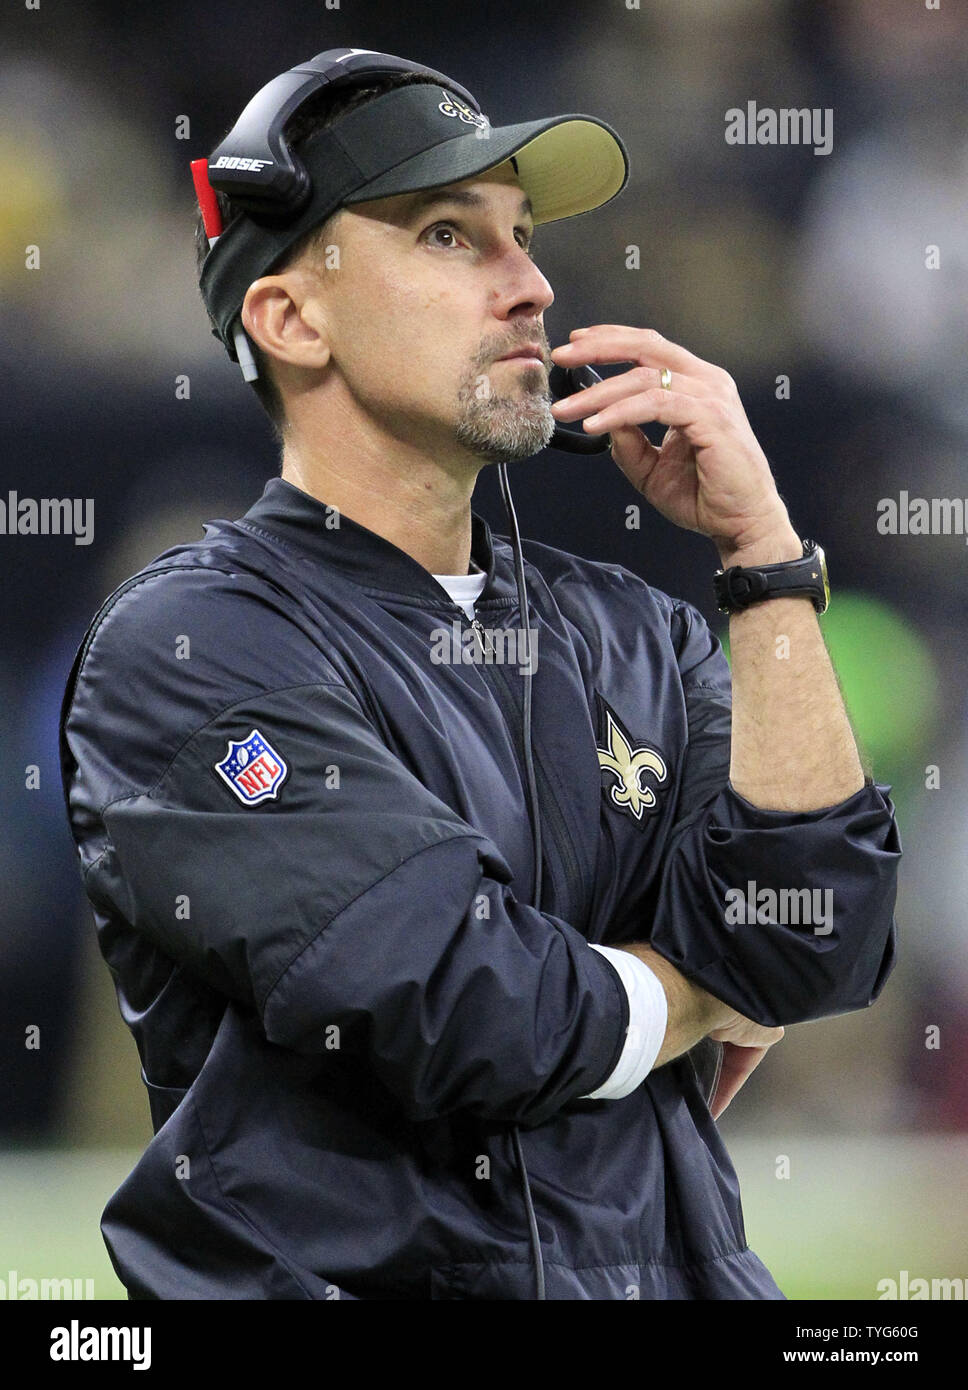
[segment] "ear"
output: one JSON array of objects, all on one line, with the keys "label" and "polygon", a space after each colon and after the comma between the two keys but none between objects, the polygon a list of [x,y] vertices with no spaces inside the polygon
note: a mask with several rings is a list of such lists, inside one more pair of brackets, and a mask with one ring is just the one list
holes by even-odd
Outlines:
[{"label": "ear", "polygon": [[305,271],[295,268],[276,275],[262,277],[249,287],[242,308],[242,322],[247,333],[266,354],[303,368],[320,368],[327,364],[331,352],[324,308],[318,296],[318,283]]}]

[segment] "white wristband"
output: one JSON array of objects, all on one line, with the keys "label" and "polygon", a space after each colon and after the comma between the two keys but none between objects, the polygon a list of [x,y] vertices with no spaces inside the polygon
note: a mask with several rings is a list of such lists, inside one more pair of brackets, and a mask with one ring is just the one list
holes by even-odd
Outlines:
[{"label": "white wristband", "polygon": [[665,1037],[668,1018],[668,1008],[665,990],[655,973],[643,962],[627,951],[590,943],[591,948],[603,954],[615,968],[621,979],[629,999],[629,1022],[625,1045],[612,1074],[593,1092],[581,1099],[620,1099],[628,1095],[639,1086],[654,1065]]}]

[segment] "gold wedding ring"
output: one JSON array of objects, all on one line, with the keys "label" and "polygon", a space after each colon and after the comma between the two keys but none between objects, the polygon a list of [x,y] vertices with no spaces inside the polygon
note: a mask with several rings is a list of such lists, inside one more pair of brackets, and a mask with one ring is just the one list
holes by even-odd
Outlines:
[{"label": "gold wedding ring", "polygon": [[666,366],[661,370],[660,377],[660,384],[663,389],[667,390],[671,389],[672,375],[671,371]]}]

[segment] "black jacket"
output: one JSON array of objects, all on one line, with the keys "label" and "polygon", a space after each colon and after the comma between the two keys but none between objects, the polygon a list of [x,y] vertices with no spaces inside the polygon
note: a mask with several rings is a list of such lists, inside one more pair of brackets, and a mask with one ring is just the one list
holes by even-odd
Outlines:
[{"label": "black jacket", "polygon": [[[876,998],[893,964],[895,879],[900,850],[888,788],[871,783],[841,804],[804,814],[760,810],[729,786],[729,668],[700,613],[621,569],[525,542],[531,620],[538,633],[532,732],[545,845],[541,910],[532,905],[531,835],[521,761],[522,678],[513,665],[431,659],[442,629],[470,624],[430,573],[395,546],[276,477],[243,519],[206,523],[205,538],[168,550],[104,603],[77,656],[64,699],[61,754],[70,819],[101,944],[141,1058],[156,1133],[141,1161],[107,1206],[101,1226],[118,1274],[134,1298],[532,1298],[530,1233],[511,1136],[518,1125],[551,1299],[774,1298],[783,1296],[745,1240],[737,1183],[691,1054],[659,1068],[624,1100],[586,1100],[615,1067],[629,1021],[628,998],[610,961],[586,944],[645,940],[710,992],[761,1024],[784,1024],[861,1008]],[[728,921],[727,890],[760,887],[833,889],[833,930]],[[488,576],[476,613],[489,629],[520,627],[510,547],[475,516],[472,555]],[[635,800],[607,759],[651,749]]]}]

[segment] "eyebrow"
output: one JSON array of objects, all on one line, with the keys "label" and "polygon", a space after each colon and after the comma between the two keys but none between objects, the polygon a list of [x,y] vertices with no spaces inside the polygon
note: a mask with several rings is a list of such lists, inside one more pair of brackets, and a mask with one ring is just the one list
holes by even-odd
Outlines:
[{"label": "eyebrow", "polygon": [[[429,207],[441,203],[451,203],[478,208],[486,207],[486,200],[482,194],[467,190],[429,189],[414,195],[415,199],[410,213],[415,217]],[[518,215],[533,218],[533,207],[529,197],[524,197],[519,206]]]}]

